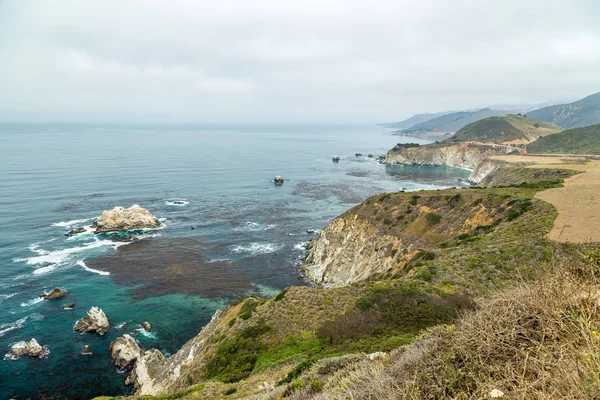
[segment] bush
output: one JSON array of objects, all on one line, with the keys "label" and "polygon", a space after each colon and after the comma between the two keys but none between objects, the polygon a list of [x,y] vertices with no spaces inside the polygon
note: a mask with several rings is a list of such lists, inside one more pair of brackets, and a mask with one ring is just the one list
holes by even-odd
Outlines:
[{"label": "bush", "polygon": [[258,358],[258,353],[261,348],[261,343],[259,337],[270,329],[262,320],[258,325],[252,326],[245,329],[241,332],[239,337],[225,340],[218,349],[215,355],[206,365],[206,378],[210,379],[213,378],[226,382],[236,382],[249,376]]},{"label": "bush", "polygon": [[274,299],[275,302],[280,301],[283,299],[288,289],[287,287],[286,289],[282,290]]},{"label": "bush", "polygon": [[439,215],[434,213],[426,213],[425,216],[426,220],[430,223],[433,224],[437,224],[441,221],[442,217],[442,216]]},{"label": "bush", "polygon": [[372,307],[374,303],[373,304],[373,300],[369,297],[365,297],[363,298],[362,298],[357,301],[358,306],[363,310],[366,310]]},{"label": "bush", "polygon": [[419,199],[422,197],[418,195],[413,195],[415,196],[412,196],[410,201],[409,202],[410,205],[414,205],[413,206],[418,204],[418,199]]},{"label": "bush", "polygon": [[291,381],[295,379],[302,374],[305,370],[309,369],[312,365],[316,363],[316,359],[310,358],[304,361],[303,361],[296,366],[293,370],[288,373],[286,377],[277,382],[277,386],[284,385],[282,384],[293,382]]},{"label": "bush", "polygon": [[225,397],[226,396],[233,394],[237,392],[237,388],[233,387],[231,387],[227,389],[224,393]]}]

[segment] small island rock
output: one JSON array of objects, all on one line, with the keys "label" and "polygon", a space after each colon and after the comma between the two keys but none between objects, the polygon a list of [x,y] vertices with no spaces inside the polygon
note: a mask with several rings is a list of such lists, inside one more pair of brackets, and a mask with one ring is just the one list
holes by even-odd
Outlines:
[{"label": "small island rock", "polygon": [[92,225],[95,229],[94,233],[113,232],[121,232],[134,229],[153,228],[159,228],[161,225],[160,221],[147,210],[134,203],[130,208],[116,207],[111,210],[105,210],[102,214]]},{"label": "small island rock", "polygon": [[45,294],[38,296],[41,298],[45,300],[55,300],[55,299],[63,297],[69,294],[69,292],[63,289],[56,287],[49,294]]},{"label": "small island rock", "polygon": [[83,227],[76,227],[72,229],[67,233],[66,232],[65,236],[70,236],[82,233],[83,233],[87,230]]},{"label": "small island rock", "polygon": [[93,351],[92,353],[90,346],[86,344],[83,348],[81,352],[79,353],[82,355],[93,355]]},{"label": "small island rock", "polygon": [[143,327],[145,331],[150,332],[152,329],[152,327],[150,323],[146,321],[142,323],[142,327]]},{"label": "small island rock", "polygon": [[63,305],[63,309],[73,309],[75,307],[75,303],[68,303]]},{"label": "small island rock", "polygon": [[35,358],[48,356],[49,352],[48,350],[40,345],[34,337],[28,342],[20,342],[13,346],[9,352],[10,357],[19,358],[27,355]]},{"label": "small island rock", "polygon": [[111,342],[109,348],[111,352],[112,359],[119,368],[131,368],[137,359],[142,356],[143,352],[138,343],[132,336],[125,334]]},{"label": "small island rock", "polygon": [[109,330],[110,326],[109,322],[104,312],[100,308],[96,307],[92,307],[88,312],[86,316],[78,321],[73,329],[80,332],[95,332],[101,335],[105,333]]}]

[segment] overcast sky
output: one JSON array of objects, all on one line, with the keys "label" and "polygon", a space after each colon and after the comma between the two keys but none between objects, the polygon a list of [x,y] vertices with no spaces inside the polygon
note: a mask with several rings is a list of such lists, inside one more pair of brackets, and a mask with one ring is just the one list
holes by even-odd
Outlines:
[{"label": "overcast sky", "polygon": [[499,104],[529,104],[557,100],[572,100],[600,91],[600,1],[594,0],[286,0],[0,0],[0,120],[195,122],[256,123],[307,122],[368,123],[398,120],[414,113],[464,109]]}]

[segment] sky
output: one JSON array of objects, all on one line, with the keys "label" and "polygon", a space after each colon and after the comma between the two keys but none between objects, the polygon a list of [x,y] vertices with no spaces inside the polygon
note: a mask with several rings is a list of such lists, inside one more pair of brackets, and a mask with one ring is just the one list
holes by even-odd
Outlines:
[{"label": "sky", "polygon": [[415,113],[468,109],[496,105],[526,105],[577,99],[600,90],[600,2],[594,0],[225,0],[0,0],[0,121],[149,122],[214,123],[375,123],[401,120]]}]

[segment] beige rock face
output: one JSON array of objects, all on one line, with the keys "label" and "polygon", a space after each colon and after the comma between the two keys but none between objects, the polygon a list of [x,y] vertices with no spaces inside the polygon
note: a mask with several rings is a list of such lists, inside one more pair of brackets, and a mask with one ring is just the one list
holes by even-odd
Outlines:
[{"label": "beige rock face", "polygon": [[110,326],[109,322],[105,314],[102,310],[97,307],[92,307],[88,312],[86,316],[78,321],[74,329],[80,332],[95,332],[101,335],[105,333],[109,330]]},{"label": "beige rock face", "polygon": [[10,357],[19,358],[25,356],[36,357],[44,357],[49,354],[48,350],[40,345],[34,337],[28,342],[21,342],[14,345],[9,352]]},{"label": "beige rock face", "polygon": [[472,183],[476,184],[483,179],[485,170],[480,168],[483,161],[492,156],[504,155],[513,153],[518,150],[509,146],[466,142],[447,146],[423,146],[412,148],[405,148],[398,151],[390,150],[386,156],[386,164],[445,166],[463,168],[473,170],[468,180]]},{"label": "beige rock face", "polygon": [[118,367],[131,369],[131,373],[126,379],[125,383],[134,385],[136,395],[157,395],[175,392],[186,388],[190,385],[184,372],[193,366],[204,365],[207,361],[208,356],[204,351],[222,318],[222,311],[217,311],[211,320],[196,337],[184,344],[180,350],[169,358],[164,358],[161,352],[155,349],[144,351],[133,337],[126,335],[118,338],[110,344],[110,348],[113,359]]},{"label": "beige rock face", "polygon": [[386,271],[395,266],[394,259],[390,255],[390,248],[395,247],[400,248],[404,246],[399,238],[380,234],[376,227],[366,221],[348,216],[343,216],[335,219],[322,231],[317,239],[311,243],[307,258],[301,269],[306,278],[325,287],[339,287],[358,281],[366,279],[375,273]]},{"label": "beige rock face", "polygon": [[116,207],[111,210],[105,210],[93,225],[95,229],[95,233],[110,232],[117,232],[135,229],[150,228],[157,228],[161,226],[160,221],[147,210],[136,204],[128,208],[120,207]]}]

